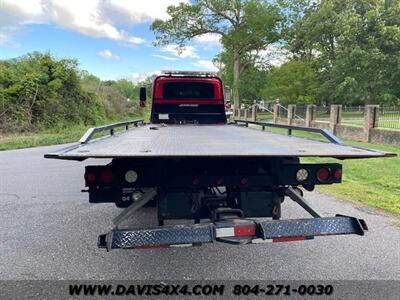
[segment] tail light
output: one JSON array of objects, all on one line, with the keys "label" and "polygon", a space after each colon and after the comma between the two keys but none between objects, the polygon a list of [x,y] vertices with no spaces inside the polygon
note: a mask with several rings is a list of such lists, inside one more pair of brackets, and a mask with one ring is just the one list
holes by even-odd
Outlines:
[{"label": "tail light", "polygon": [[235,227],[234,230],[234,236],[252,236],[256,234],[256,227],[253,225],[249,225],[251,226],[245,226]]},{"label": "tail light", "polygon": [[223,179],[221,178],[217,178],[216,183],[217,186],[222,186],[223,184]]},{"label": "tail light", "polygon": [[327,168],[323,167],[323,168],[318,169],[316,173],[317,180],[320,182],[324,182],[328,180],[331,174],[330,170]]},{"label": "tail light", "polygon": [[342,177],[342,170],[340,169],[336,169],[333,173],[333,177],[338,180],[340,180]]},{"label": "tail light", "polygon": [[93,173],[86,173],[85,176],[85,178],[87,182],[88,183],[90,184],[95,182],[96,178],[96,175]]},{"label": "tail light", "polygon": [[105,171],[104,169],[101,173],[100,179],[102,183],[111,183],[113,180],[113,174],[111,170],[107,169]]}]

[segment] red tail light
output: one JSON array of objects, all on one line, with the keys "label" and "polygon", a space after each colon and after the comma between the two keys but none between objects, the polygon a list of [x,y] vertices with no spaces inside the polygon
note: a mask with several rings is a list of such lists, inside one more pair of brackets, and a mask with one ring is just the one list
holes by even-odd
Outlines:
[{"label": "red tail light", "polygon": [[111,183],[113,180],[113,174],[111,170],[103,170],[101,173],[101,182],[104,183]]},{"label": "red tail light", "polygon": [[316,176],[318,181],[323,182],[327,181],[329,179],[330,175],[330,170],[327,168],[321,168],[317,170]]},{"label": "red tail light", "polygon": [[217,186],[222,186],[223,184],[223,179],[221,178],[217,178],[216,183]]},{"label": "red tail light", "polygon": [[336,169],[333,174],[334,178],[338,180],[340,180],[342,177],[342,170],[340,169]]},{"label": "red tail light", "polygon": [[86,173],[85,176],[86,181],[89,183],[93,183],[96,179],[96,175],[93,173]]},{"label": "red tail light", "polygon": [[244,185],[248,184],[248,178],[245,178],[245,177],[241,179],[240,182],[243,186]]},{"label": "red tail light", "polygon": [[247,226],[235,227],[234,230],[234,236],[252,236],[256,234],[255,229],[256,229],[254,225],[249,225],[251,226]]}]

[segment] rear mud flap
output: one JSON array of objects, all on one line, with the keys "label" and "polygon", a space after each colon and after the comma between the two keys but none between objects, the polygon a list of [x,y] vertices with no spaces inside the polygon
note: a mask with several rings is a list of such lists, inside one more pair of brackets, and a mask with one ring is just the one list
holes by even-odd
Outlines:
[{"label": "rear mud flap", "polygon": [[364,231],[368,230],[364,220],[346,216],[338,215],[334,217],[260,221],[260,222],[247,219],[231,220],[226,220],[213,223],[189,225],[171,226],[165,226],[152,229],[115,229],[106,234],[99,236],[98,243],[98,247],[107,249],[108,251],[114,249],[132,249],[159,248],[190,245],[189,246],[218,241],[222,242],[235,243],[235,239],[238,240],[237,244],[243,244],[243,240],[250,244],[253,241],[269,241],[273,242],[303,240],[311,239],[315,236],[351,234],[364,235]]}]

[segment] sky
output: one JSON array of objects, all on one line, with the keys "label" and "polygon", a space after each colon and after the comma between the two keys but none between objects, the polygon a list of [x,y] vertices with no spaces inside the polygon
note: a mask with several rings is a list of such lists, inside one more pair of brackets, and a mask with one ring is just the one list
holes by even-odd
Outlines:
[{"label": "sky", "polygon": [[180,54],[177,50],[176,45],[154,46],[154,35],[149,28],[152,22],[156,19],[166,20],[168,16],[166,10],[169,5],[176,5],[187,0],[10,0],[0,0],[0,59],[14,58],[33,51],[49,52],[57,58],[77,58],[80,63],[80,68],[88,71],[104,80],[117,80],[123,78],[137,82],[163,70],[188,70],[217,71],[212,62],[213,57],[221,51],[221,46],[217,35],[209,34],[198,37],[188,44]]}]

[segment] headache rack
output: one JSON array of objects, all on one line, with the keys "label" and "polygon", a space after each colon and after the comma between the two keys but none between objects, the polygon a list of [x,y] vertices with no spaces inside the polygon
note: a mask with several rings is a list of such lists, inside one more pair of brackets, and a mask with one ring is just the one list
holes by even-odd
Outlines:
[{"label": "headache rack", "polygon": [[216,77],[217,75],[217,73],[216,72],[198,71],[186,71],[168,70],[162,70],[161,73],[162,75],[175,76],[181,76],[200,77]]}]

